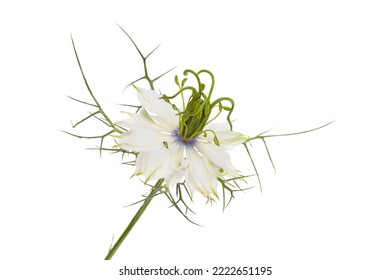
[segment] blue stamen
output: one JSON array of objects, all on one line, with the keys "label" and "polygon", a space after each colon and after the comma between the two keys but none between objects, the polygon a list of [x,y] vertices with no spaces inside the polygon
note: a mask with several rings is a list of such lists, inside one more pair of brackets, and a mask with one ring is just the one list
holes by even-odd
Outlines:
[{"label": "blue stamen", "polygon": [[192,147],[196,145],[197,141],[197,139],[195,138],[188,140],[183,140],[180,135],[178,130],[175,130],[173,133],[174,139],[175,137],[175,142],[179,143],[185,146],[186,147]]}]

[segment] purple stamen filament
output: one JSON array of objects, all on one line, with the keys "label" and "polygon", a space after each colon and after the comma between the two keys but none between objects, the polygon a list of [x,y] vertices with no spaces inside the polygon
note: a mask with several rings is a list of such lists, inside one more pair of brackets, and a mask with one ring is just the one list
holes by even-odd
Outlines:
[{"label": "purple stamen filament", "polygon": [[179,143],[185,146],[186,147],[192,147],[196,145],[197,141],[196,137],[189,140],[186,140],[182,139],[180,135],[178,130],[175,130],[173,133],[174,139],[175,137],[175,142]]}]

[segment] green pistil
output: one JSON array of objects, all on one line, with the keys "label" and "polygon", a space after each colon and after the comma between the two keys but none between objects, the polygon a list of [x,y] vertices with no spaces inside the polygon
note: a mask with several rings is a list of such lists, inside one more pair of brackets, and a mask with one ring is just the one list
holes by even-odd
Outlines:
[{"label": "green pistil", "polygon": [[[234,102],[232,99],[225,97],[220,98],[214,101],[211,100],[215,82],[214,75],[208,70],[201,70],[198,72],[191,70],[185,70],[183,75],[187,76],[190,73],[196,80],[195,86],[186,86],[185,84],[189,78],[185,78],[180,82],[177,76],[175,78],[175,82],[179,88],[178,92],[171,96],[164,95],[162,98],[170,104],[170,100],[180,95],[181,95],[182,102],[184,110],[180,111],[171,103],[174,109],[178,111],[179,121],[179,129],[178,134],[183,141],[190,141],[200,135],[203,134],[207,135],[206,131],[214,134],[214,141],[216,145],[220,144],[214,131],[209,130],[205,130],[205,126],[218,117],[222,110],[229,112],[226,117],[232,131],[232,124],[230,117],[234,108]],[[208,74],[211,84],[206,94],[205,92],[206,87],[200,78],[201,74]],[[209,121],[212,112],[215,107],[220,112]],[[184,96],[187,91],[191,93],[186,104]],[[230,103],[230,106],[224,106],[225,101],[226,102]]]}]

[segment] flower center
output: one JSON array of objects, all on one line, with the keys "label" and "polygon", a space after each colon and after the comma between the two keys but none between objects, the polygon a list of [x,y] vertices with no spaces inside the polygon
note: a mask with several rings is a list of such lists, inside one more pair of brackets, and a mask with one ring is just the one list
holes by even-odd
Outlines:
[{"label": "flower center", "polygon": [[[214,86],[214,76],[209,70],[201,70],[197,72],[188,69],[184,71],[184,75],[191,74],[197,83],[197,87],[184,85],[189,78],[185,78],[180,82],[177,76],[175,77],[175,81],[179,88],[178,92],[171,96],[162,95],[162,99],[173,106],[171,107],[178,112],[179,120],[179,127],[173,133],[177,141],[186,146],[195,146],[197,137],[202,134],[207,138],[207,133],[211,133],[215,136],[213,138],[215,145],[220,146],[215,131],[205,128],[210,122],[214,120],[220,115],[222,111],[227,111],[227,120],[232,131],[232,124],[230,117],[234,108],[234,101],[230,98],[224,97],[211,101],[211,97]],[[205,92],[206,86],[200,79],[200,75],[206,73],[211,79],[211,85],[207,93]],[[169,101],[179,95],[181,95],[183,111],[181,111],[173,104]],[[192,92],[186,103],[185,101],[184,92]],[[210,121],[209,119],[214,108],[219,110]],[[229,102],[230,106],[223,105],[222,102]]]},{"label": "flower center", "polygon": [[186,147],[191,147],[195,146],[197,142],[197,138],[195,137],[191,139],[187,140],[183,139],[180,135],[179,131],[178,129],[173,132],[174,139],[175,137],[175,142],[179,143],[180,144],[185,146]]}]

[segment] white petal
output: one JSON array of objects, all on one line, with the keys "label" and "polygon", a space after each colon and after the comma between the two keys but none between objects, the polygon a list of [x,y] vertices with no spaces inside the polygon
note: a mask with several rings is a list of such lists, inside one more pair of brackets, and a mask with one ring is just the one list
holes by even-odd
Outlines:
[{"label": "white petal", "polygon": [[130,129],[124,133],[119,136],[119,144],[122,148],[130,151],[134,151],[138,152],[143,151],[153,151],[161,148],[166,145],[164,143],[171,141],[171,135],[169,135],[169,128],[163,127],[155,123],[143,108],[138,114],[128,113],[129,118],[121,121],[117,123],[118,125]]},{"label": "white petal", "polygon": [[161,127],[154,123],[153,121],[148,114],[144,109],[141,109],[139,113],[129,113],[125,112],[129,117],[129,118],[122,120],[116,123],[120,126],[131,129],[140,128],[153,128],[157,130],[161,130]]},{"label": "white petal", "polygon": [[182,180],[185,174],[184,172],[186,165],[185,166],[184,151],[184,146],[176,142],[173,136],[171,140],[168,144],[168,148],[170,152],[171,156],[170,157],[171,162],[170,163],[173,170],[175,170],[173,173],[166,177],[165,178],[165,182],[168,186],[175,185],[180,181]]},{"label": "white petal", "polygon": [[[224,123],[213,123],[205,127],[205,129],[211,130],[215,132],[219,142],[221,146],[222,146],[227,149],[229,149],[233,148],[238,145],[245,142],[248,138],[248,136],[246,136],[238,132],[231,131],[228,123],[226,122],[222,122]],[[207,137],[203,137],[203,134],[198,137],[205,142],[210,142],[214,139],[214,134],[210,133],[207,133]]]},{"label": "white petal", "polygon": [[182,170],[180,170],[178,169],[164,178],[166,184],[169,186],[175,185],[181,181],[185,175],[185,172]]},{"label": "white petal", "polygon": [[196,146],[199,151],[203,154],[214,167],[216,169],[216,173],[220,176],[228,175],[232,177],[236,177],[240,175],[234,167],[230,160],[230,156],[226,150],[222,146],[218,146],[212,143],[204,143],[198,142],[197,146]]},{"label": "white petal", "polygon": [[161,99],[162,96],[153,90],[140,88],[136,88],[138,93],[138,97],[142,105],[149,113],[154,114],[157,118],[152,117],[155,122],[160,124],[166,127],[167,126],[175,130],[178,126],[178,118],[177,113],[170,104]]},{"label": "white petal", "polygon": [[186,184],[192,194],[196,190],[202,194],[207,197],[211,197],[213,193],[216,196],[217,176],[215,170],[210,164],[207,159],[203,157],[192,147],[186,149],[186,153],[188,164],[188,166],[185,171],[186,175]]},{"label": "white petal", "polygon": [[135,175],[145,175],[145,181],[147,182],[150,180],[160,179],[171,175],[174,171],[171,164],[170,165],[171,157],[170,159],[171,154],[168,149],[164,147],[165,148],[152,152],[140,152],[137,157],[136,162],[136,166]]},{"label": "white petal", "polygon": [[119,136],[119,146],[126,150],[130,151],[141,152],[149,152],[159,150],[165,148],[166,144],[170,141],[171,137],[170,135],[166,135],[157,130],[148,128],[135,128],[137,129],[127,131]]},{"label": "white petal", "polygon": [[145,109],[141,109],[139,113],[125,113],[129,115],[129,118],[125,119],[116,123],[119,125],[130,130],[134,130],[138,128],[148,128],[153,129],[157,131],[168,133],[170,133],[176,129],[172,129],[170,125],[168,125],[164,122],[158,121],[158,117],[154,117],[149,115],[147,111]]}]

